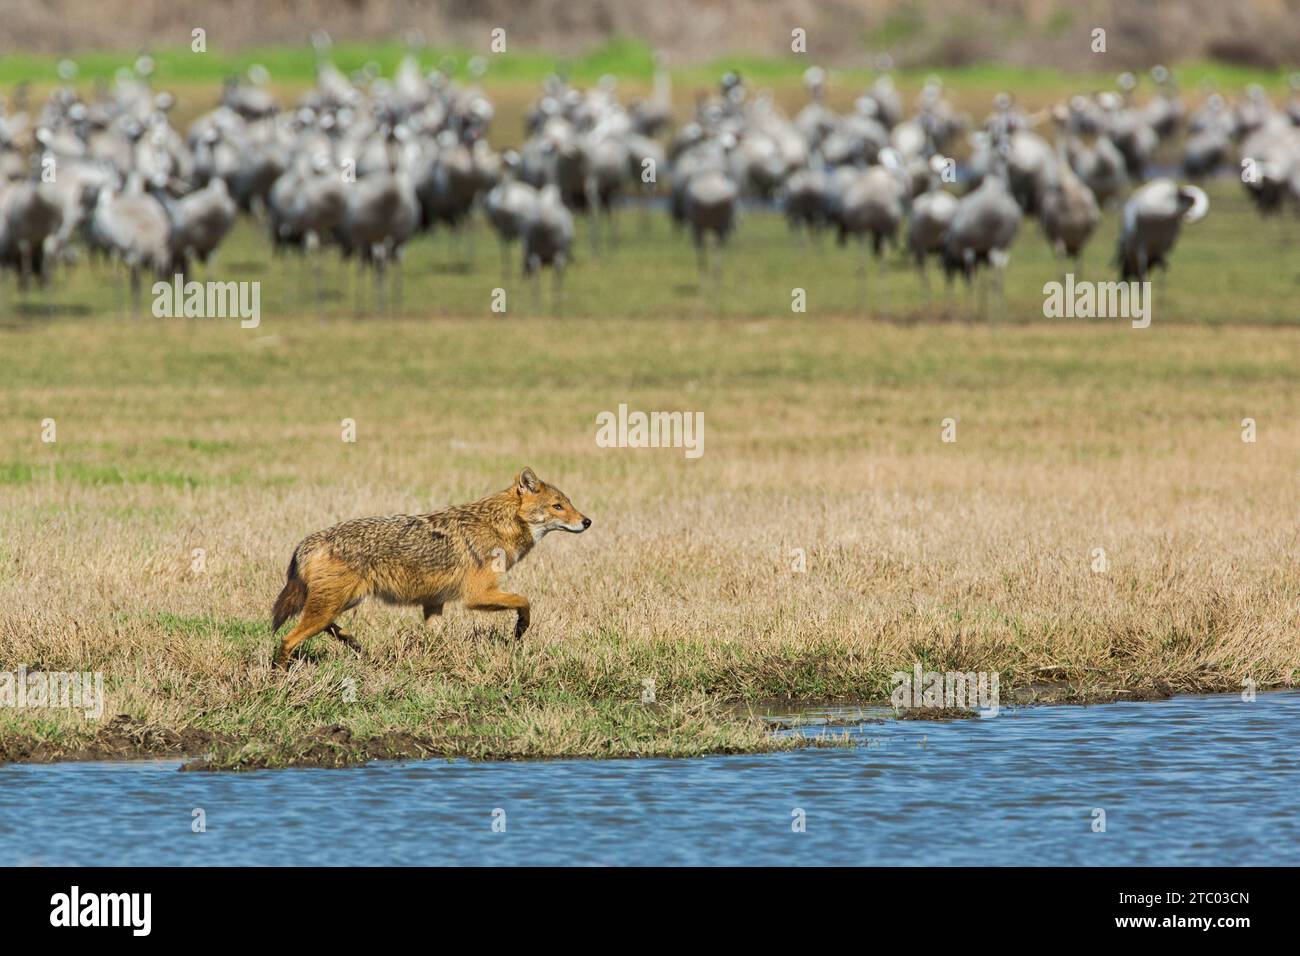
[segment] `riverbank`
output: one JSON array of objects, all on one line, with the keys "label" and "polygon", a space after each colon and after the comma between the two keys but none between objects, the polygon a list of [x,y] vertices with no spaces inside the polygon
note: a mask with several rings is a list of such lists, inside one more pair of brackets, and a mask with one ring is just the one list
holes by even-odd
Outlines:
[{"label": "riverbank", "polygon": [[[13,317],[0,332],[0,496],[0,669],[102,674],[102,721],[69,709],[0,707],[0,744],[9,760],[96,752],[152,754],[213,752],[212,767],[238,768],[416,754],[479,758],[689,756],[794,747],[735,711],[771,700],[887,700],[894,671],[999,672],[1003,697],[1039,683],[1068,684],[1082,694],[1233,691],[1297,686],[1296,460],[1300,460],[1299,330],[1242,325],[1200,261],[1215,256],[1219,273],[1268,285],[1251,302],[1282,302],[1293,272],[1269,272],[1267,257],[1210,231],[1191,231],[1150,330],[1097,322],[887,322],[848,318],[406,318],[327,321],[269,312],[257,330],[221,322]],[[522,642],[509,640],[510,620],[453,607],[426,625],[416,611],[366,603],[343,618],[365,653],[317,636],[288,673],[273,670],[269,612],[294,544],[310,531],[356,515],[425,511],[502,489],[525,464],[563,489],[596,524],[584,535],[549,537],[506,580],[533,602],[533,625]],[[597,414],[619,408],[704,411],[707,437],[697,460],[677,448],[603,448],[595,442]],[[845,285],[838,264],[805,259],[786,266],[816,293]],[[1038,246],[1028,239],[1007,280],[1011,305],[1021,301]],[[657,294],[628,251],[624,301]],[[789,247],[754,223],[745,263]],[[567,294],[586,304],[595,291],[576,279]],[[1198,298],[1223,325],[1198,326]],[[413,257],[409,289],[433,266]],[[1256,421],[1255,442],[1242,441],[1244,418]],[[916,277],[890,275],[899,291]]]},{"label": "riverbank", "polygon": [[[356,734],[344,724],[324,726],[294,739],[258,740],[191,727],[177,731],[119,714],[91,734],[77,732],[42,739],[21,734],[0,735],[0,767],[8,763],[38,764],[184,758],[181,771],[200,772],[300,768],[347,769],[379,760],[422,760],[429,759],[522,760],[573,758],[679,758],[766,753],[813,747],[854,746],[844,729],[893,720],[939,722],[982,717],[976,707],[892,707],[889,700],[808,702],[791,699],[724,708],[718,713],[676,714],[675,744],[646,736],[634,741],[625,738],[577,753],[522,747],[516,753],[501,747],[499,739],[451,733],[424,735],[394,730],[372,735]],[[1131,689],[1038,682],[1011,688],[996,707],[1017,711],[1027,706],[1090,705],[1163,701],[1175,696],[1168,685]],[[646,727],[656,726],[667,708],[642,702]],[[700,701],[700,711],[712,711],[711,702]]]}]

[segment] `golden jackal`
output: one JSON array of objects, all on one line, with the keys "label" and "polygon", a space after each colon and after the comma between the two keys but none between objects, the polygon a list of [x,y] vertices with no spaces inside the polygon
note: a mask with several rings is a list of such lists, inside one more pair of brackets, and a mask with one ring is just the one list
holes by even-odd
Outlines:
[{"label": "golden jackal", "polygon": [[357,650],[360,645],[333,620],[371,594],[390,603],[421,606],[426,620],[441,613],[444,603],[463,599],[470,610],[517,612],[515,638],[521,637],[530,623],[530,603],[524,596],[500,590],[499,575],[523,559],[544,535],[556,529],[579,534],[593,523],[575,509],[564,492],[540,480],[530,468],[522,470],[510,488],[474,502],[423,515],[358,518],[309,535],[296,547],[289,565],[286,584],[273,605],[273,634],[294,614],[303,613],[298,625],[284,637],[275,663],[286,667],[290,653],[308,638],[325,631]]}]

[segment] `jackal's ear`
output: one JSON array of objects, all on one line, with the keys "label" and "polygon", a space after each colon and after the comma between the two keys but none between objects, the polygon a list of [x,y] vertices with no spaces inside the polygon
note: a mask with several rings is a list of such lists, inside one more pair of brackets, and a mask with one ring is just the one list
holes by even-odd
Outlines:
[{"label": "jackal's ear", "polygon": [[518,475],[516,479],[516,486],[522,491],[530,493],[536,493],[540,487],[540,481],[530,467],[525,467]]}]

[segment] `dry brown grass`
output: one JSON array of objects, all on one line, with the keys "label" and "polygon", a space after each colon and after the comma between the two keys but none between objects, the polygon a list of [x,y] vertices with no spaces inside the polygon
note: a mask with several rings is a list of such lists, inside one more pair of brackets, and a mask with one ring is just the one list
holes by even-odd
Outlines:
[{"label": "dry brown grass", "polygon": [[[321,322],[303,317],[240,331],[236,323],[42,322],[0,333],[7,373],[0,389],[0,663],[106,673],[107,710],[168,728],[200,727],[250,742],[231,764],[336,722],[363,736],[397,730],[422,736],[436,752],[494,756],[684,754],[782,745],[728,708],[771,698],[882,698],[894,670],[1000,670],[1004,689],[1063,679],[1082,689],[1230,690],[1245,680],[1293,687],[1300,671],[1296,508],[1300,426],[1293,372],[1300,362],[1300,331],[1166,326],[1139,333],[1112,325],[895,326],[850,320],[690,321],[469,320]],[[288,676],[272,671],[268,613],[293,545],[308,531],[354,515],[426,510],[502,488],[524,463],[563,488],[596,523],[588,534],[548,539],[508,580],[534,602],[534,626],[521,646],[508,642],[509,620],[455,609],[426,628],[415,612],[366,604],[348,617],[366,657],[319,636]],[[596,412],[618,406],[705,411],[705,456],[689,462],[679,450],[598,449],[594,442]],[[60,710],[0,713],[0,735],[83,742],[96,726]],[[957,443],[940,443],[940,419],[959,419]],[[58,444],[40,444],[40,420],[57,419]],[[342,418],[357,419],[357,444],[339,441]],[[1241,442],[1239,421],[1257,419],[1259,442]],[[658,707],[641,704],[644,679],[654,678]],[[806,550],[807,572],[792,572],[792,549]],[[1105,574],[1090,569],[1097,546],[1111,562]],[[191,571],[193,548],[206,550],[206,570]],[[355,681],[356,702],[343,700],[343,681]]]}]

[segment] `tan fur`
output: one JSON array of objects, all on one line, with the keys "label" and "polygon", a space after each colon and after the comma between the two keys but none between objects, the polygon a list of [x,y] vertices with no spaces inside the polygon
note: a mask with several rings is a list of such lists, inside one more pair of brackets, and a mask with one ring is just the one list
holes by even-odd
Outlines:
[{"label": "tan fur", "polygon": [[524,558],[544,535],[556,529],[579,533],[591,524],[560,490],[543,482],[526,467],[510,488],[471,503],[428,514],[359,518],[310,534],[295,549],[286,583],[273,611],[273,631],[296,612],[303,614],[298,625],[282,639],[276,664],[285,666],[292,651],[306,639],[325,631],[357,649],[355,639],[333,623],[335,617],[371,595],[393,604],[421,606],[425,619],[441,614],[445,603],[460,600],[471,610],[516,612],[515,638],[521,637],[530,624],[530,605],[526,597],[501,590],[499,576]]}]

